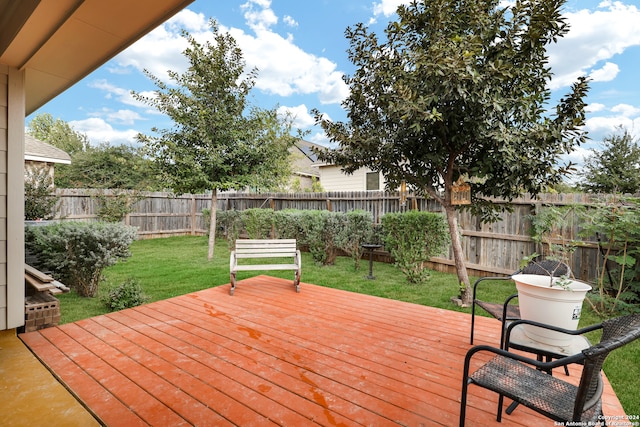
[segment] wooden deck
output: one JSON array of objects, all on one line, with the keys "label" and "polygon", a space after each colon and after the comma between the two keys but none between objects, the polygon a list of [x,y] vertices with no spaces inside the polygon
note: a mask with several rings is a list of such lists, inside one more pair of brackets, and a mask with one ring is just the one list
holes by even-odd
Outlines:
[{"label": "wooden deck", "polygon": [[[183,425],[290,426],[324,425],[329,426],[407,426],[458,425],[462,364],[468,346],[470,315],[342,291],[302,283],[301,293],[296,293],[290,281],[263,276],[240,281],[234,296],[228,296],[228,285],[19,336],[51,371],[107,426],[179,426]],[[471,386],[467,426],[515,426],[554,425],[550,421],[521,406],[499,424],[495,422],[496,394]],[[479,318],[477,325],[477,344],[497,345],[499,327],[495,319]],[[604,409],[606,415],[620,415],[624,412],[607,381]],[[576,380],[579,372],[573,371],[570,380]]]}]

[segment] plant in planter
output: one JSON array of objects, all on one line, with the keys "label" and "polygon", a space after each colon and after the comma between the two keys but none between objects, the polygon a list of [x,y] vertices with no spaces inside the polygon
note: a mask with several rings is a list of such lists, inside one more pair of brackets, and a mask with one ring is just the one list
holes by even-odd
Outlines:
[{"label": "plant in planter", "polygon": [[[538,260],[527,257],[526,261],[533,267],[534,274],[517,274],[511,277],[516,282],[521,318],[552,325],[566,329],[576,329],[580,319],[583,303],[587,293],[591,290],[591,286],[571,277],[571,271],[567,264],[561,260],[548,258],[543,260]],[[571,343],[571,337],[561,333],[528,325],[523,325],[524,331],[531,339],[550,345],[563,346]],[[537,253],[532,256],[537,257]]]},{"label": "plant in planter", "polygon": [[[536,215],[532,217],[532,238],[546,256],[540,261],[537,252],[523,259],[523,263],[534,265],[535,274],[519,274],[512,277],[517,285],[521,319],[533,320],[567,329],[576,329],[580,319],[583,303],[588,292],[592,289],[590,285],[574,278],[569,267],[571,257],[576,248],[575,241],[567,237],[572,222],[579,214],[580,207],[572,206],[559,207],[549,206],[537,210]],[[524,325],[524,331],[530,338],[543,343],[560,346],[569,344],[571,340],[567,335],[529,325]]]}]

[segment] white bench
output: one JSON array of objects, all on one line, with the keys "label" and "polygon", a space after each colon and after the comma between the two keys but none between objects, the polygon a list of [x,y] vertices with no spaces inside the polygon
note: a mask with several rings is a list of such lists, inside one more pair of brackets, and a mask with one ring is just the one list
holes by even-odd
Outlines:
[{"label": "white bench", "polygon": [[[296,292],[300,292],[301,260],[300,252],[297,248],[295,239],[237,239],[235,245],[235,250],[232,251],[230,257],[230,278],[231,282],[230,295],[233,295],[236,287],[236,272],[241,271],[282,270],[295,270],[294,285]],[[293,258],[293,263],[263,264],[239,264],[239,260],[256,259],[266,259],[268,258]]]}]

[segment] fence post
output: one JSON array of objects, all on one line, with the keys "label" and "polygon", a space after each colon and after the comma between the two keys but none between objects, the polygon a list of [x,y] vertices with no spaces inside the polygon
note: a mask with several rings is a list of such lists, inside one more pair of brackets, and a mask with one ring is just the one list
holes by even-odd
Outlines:
[{"label": "fence post", "polygon": [[196,200],[195,195],[191,195],[191,205],[192,203],[191,212],[191,235],[194,236],[196,235],[196,228],[197,230],[196,223]]}]

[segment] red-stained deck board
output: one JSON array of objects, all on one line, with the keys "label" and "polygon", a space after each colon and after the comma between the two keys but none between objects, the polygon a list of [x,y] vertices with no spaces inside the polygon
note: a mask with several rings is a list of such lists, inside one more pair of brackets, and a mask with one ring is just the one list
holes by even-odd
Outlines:
[{"label": "red-stained deck board", "polygon": [[[260,276],[240,281],[232,298],[226,285],[70,324],[21,335],[24,341],[71,390],[108,425],[226,425],[259,426],[273,424],[289,426],[320,425],[366,426],[406,425],[410,426],[457,425],[463,360],[468,348],[470,315],[342,291],[303,283],[298,294],[289,280]],[[467,413],[467,426],[516,426],[547,425],[550,421],[521,406],[511,415],[505,415],[500,425],[495,420],[497,395],[471,385]],[[499,344],[499,324],[493,319],[479,317],[476,326],[476,344]],[[623,415],[620,405],[607,382],[604,401],[605,415]],[[577,367],[568,380],[576,382],[580,373]]]}]

